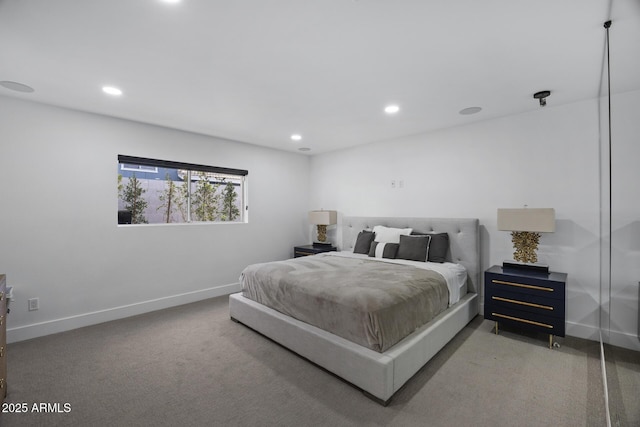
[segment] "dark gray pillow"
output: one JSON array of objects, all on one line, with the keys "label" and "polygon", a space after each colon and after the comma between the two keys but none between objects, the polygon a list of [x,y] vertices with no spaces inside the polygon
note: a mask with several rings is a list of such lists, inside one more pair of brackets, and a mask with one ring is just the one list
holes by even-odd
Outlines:
[{"label": "dark gray pillow", "polygon": [[417,261],[426,262],[431,238],[431,235],[413,235],[409,236],[401,235],[398,251],[395,258]]},{"label": "dark gray pillow", "polygon": [[433,262],[442,263],[446,262],[447,255],[449,250],[449,237],[447,232],[439,233],[428,233],[412,232],[412,235],[427,235],[431,236],[431,240],[429,246],[428,261]]},{"label": "dark gray pillow", "polygon": [[431,240],[429,248],[428,261],[440,263],[445,263],[449,249],[449,237],[447,233],[444,233],[438,233],[428,234],[431,236]]},{"label": "dark gray pillow", "polygon": [[383,245],[382,254],[381,258],[391,258],[391,259],[395,258],[398,250],[399,244],[393,243],[386,243],[372,241],[368,255],[370,257],[376,257],[376,250],[378,246]]},{"label": "dark gray pillow", "polygon": [[375,232],[363,230],[358,234],[354,248],[353,252],[361,254],[368,254],[371,246],[371,242],[375,239]]}]

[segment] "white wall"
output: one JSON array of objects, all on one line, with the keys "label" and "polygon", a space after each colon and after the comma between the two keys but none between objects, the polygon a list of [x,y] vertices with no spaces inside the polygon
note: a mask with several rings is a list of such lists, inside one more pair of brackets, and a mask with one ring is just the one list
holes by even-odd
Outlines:
[{"label": "white wall", "polygon": [[603,324],[608,324],[604,336],[607,342],[616,345],[640,350],[640,342],[638,330],[640,323],[638,317],[640,289],[640,167],[638,163],[640,156],[640,91],[626,93],[613,95],[611,100],[612,120],[611,146],[612,150],[612,173],[611,186],[612,206],[611,225],[612,229],[611,242],[611,275],[610,288],[605,287],[603,296],[604,308]]},{"label": "white wall", "polygon": [[[540,243],[539,260],[549,264],[552,270],[568,273],[567,306],[567,334],[597,340],[599,324],[600,290],[600,136],[598,104],[596,99],[570,105],[555,107],[551,104],[533,112],[354,148],[312,157],[310,198],[311,206],[339,210],[342,215],[454,217],[479,217],[482,226],[481,235],[482,264],[485,269],[512,257],[510,234],[496,229],[496,209],[510,207],[552,207],[556,209],[557,232],[543,235]],[[623,330],[635,333],[634,319],[620,320]],[[640,211],[637,198],[631,203],[636,219]],[[391,180],[403,181],[404,187],[391,188]],[[638,149],[636,144],[632,158],[638,159]]]},{"label": "white wall", "polygon": [[[250,263],[291,257],[293,245],[308,242],[309,227],[306,223],[309,157],[153,126],[32,103],[0,96],[0,272],[7,274],[7,284],[15,288],[8,325],[8,341],[14,341],[236,291],[239,272]],[[117,204],[116,167],[118,154],[244,169],[249,171],[248,182],[249,224],[229,224],[117,226]],[[35,297],[40,299],[40,310],[27,311],[27,299]]]},{"label": "white wall", "polygon": [[[569,273],[567,334],[597,340],[600,298],[604,295],[606,339],[613,344],[640,349],[637,333],[640,256],[640,169],[636,165],[640,153],[639,132],[640,90],[613,97],[613,251],[611,291],[607,286],[600,296],[601,256],[600,211],[601,147],[598,103],[594,100],[558,107],[550,105],[534,112],[325,154],[308,157],[152,126],[0,97],[0,270],[14,287],[8,335],[10,342],[235,291],[238,274],[248,263],[287,258],[293,245],[307,243],[310,235],[305,213],[310,209],[337,209],[342,215],[478,217],[482,226],[482,261],[484,269],[511,257],[512,247],[508,233],[495,230],[497,207],[555,207],[558,231],[542,237],[539,257],[554,270]],[[122,154],[249,169],[249,224],[226,224],[118,227],[115,223],[117,154]],[[40,297],[41,310],[27,312],[27,298]],[[403,181],[404,187],[391,189],[390,180]]]}]

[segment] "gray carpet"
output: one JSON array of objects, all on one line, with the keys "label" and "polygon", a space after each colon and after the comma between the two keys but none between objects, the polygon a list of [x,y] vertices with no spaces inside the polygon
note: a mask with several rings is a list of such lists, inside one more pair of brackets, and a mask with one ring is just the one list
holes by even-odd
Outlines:
[{"label": "gray carpet", "polygon": [[[9,403],[28,403],[28,413],[4,413],[0,415],[0,425],[5,426],[319,426],[606,426],[598,344],[580,339],[560,339],[561,349],[548,350],[544,336],[529,336],[506,330],[497,335],[491,332],[492,324],[478,317],[459,334],[398,392],[387,408],[368,399],[357,389],[244,326],[229,320],[227,296],[9,345],[8,351]],[[70,412],[42,413],[32,411],[33,403],[59,403],[62,412],[69,403]]]},{"label": "gray carpet", "polygon": [[609,345],[605,345],[604,349],[606,364],[606,369],[609,397],[609,404],[612,423],[612,427],[640,427],[640,353],[626,349]]}]

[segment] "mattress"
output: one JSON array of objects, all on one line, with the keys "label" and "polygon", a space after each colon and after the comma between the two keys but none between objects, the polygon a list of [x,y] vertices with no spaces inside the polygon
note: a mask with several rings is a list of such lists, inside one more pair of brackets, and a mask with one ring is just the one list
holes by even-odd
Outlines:
[{"label": "mattress", "polygon": [[453,294],[453,300],[457,300],[465,288],[460,282],[466,283],[465,269],[457,264],[432,266],[428,263],[400,260],[382,260],[345,252],[332,252],[282,261],[250,265],[242,272],[241,279],[243,296],[299,320],[320,328],[377,352],[383,352],[448,308]]}]

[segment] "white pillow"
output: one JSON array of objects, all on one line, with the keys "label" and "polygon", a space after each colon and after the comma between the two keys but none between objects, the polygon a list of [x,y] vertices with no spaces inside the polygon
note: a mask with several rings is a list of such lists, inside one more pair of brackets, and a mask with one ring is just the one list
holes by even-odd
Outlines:
[{"label": "white pillow", "polygon": [[375,239],[373,240],[377,242],[388,243],[395,243],[399,244],[400,240],[400,235],[410,235],[412,231],[412,228],[406,228],[402,229],[398,228],[392,228],[378,225],[374,226],[373,230],[375,234]]}]

